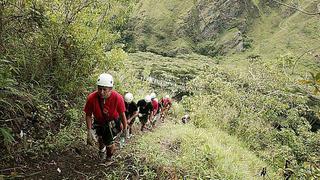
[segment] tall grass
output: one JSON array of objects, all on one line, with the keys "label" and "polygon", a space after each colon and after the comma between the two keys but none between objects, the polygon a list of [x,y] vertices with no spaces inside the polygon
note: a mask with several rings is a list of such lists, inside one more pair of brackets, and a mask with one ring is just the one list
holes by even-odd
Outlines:
[{"label": "tall grass", "polygon": [[166,167],[176,173],[178,177],[190,179],[198,178],[203,179],[207,178],[220,179],[257,179],[262,168],[267,167],[269,176],[275,179],[279,178],[272,168],[258,158],[251,152],[245,148],[244,144],[240,141],[224,132],[216,128],[205,129],[201,128],[200,129],[191,124],[185,125],[167,123],[155,132],[146,134],[145,134],[137,140],[135,145],[137,150],[138,156],[147,158],[147,161],[155,167]]},{"label": "tall grass", "polygon": [[285,161],[291,161],[290,168],[294,169],[295,177],[309,177],[317,176],[318,171],[311,173],[307,172],[316,167],[307,167],[303,164],[311,162],[313,166],[318,162],[319,152],[319,132],[311,132],[311,128],[316,129],[316,126],[311,127],[314,118],[319,120],[317,105],[311,103],[310,95],[311,89],[298,84],[298,79],[289,78],[282,69],[277,67],[277,63],[270,64],[261,62],[255,62],[248,67],[247,71],[239,71],[222,69],[219,67],[211,68],[211,71],[202,74],[189,83],[190,91],[194,92],[195,96],[185,98],[182,102],[185,108],[190,111],[194,123],[197,127],[206,128],[219,127],[226,130],[231,134],[233,134],[243,141],[262,158],[266,160],[275,167],[285,170]]}]

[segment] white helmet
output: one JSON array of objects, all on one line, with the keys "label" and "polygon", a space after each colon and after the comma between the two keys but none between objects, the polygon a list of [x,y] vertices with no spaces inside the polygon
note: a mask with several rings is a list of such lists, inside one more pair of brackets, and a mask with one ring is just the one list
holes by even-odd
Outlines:
[{"label": "white helmet", "polygon": [[168,98],[166,99],[170,98],[169,95],[166,95],[165,98]]},{"label": "white helmet", "polygon": [[148,95],[147,96],[146,95],[144,99],[147,103],[151,102],[151,97],[152,96]]},{"label": "white helmet", "polygon": [[154,98],[154,101],[158,102],[158,99],[156,98]]},{"label": "white helmet", "polygon": [[113,87],[114,81],[113,83],[113,78],[110,74],[104,73],[100,75],[98,79],[96,84],[99,86],[108,87]]},{"label": "white helmet", "polygon": [[124,98],[125,100],[125,102],[130,103],[133,101],[133,94],[131,93],[126,93]]},{"label": "white helmet", "polygon": [[154,92],[150,94],[151,98],[152,99],[156,98],[156,94]]}]

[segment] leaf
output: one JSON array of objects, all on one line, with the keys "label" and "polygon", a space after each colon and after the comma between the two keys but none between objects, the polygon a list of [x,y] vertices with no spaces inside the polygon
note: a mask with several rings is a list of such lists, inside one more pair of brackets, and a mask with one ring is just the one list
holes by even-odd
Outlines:
[{"label": "leaf", "polygon": [[315,87],[314,91],[313,92],[315,95],[319,93],[320,92],[319,88]]},{"label": "leaf", "polygon": [[308,80],[300,80],[298,81],[302,84],[310,84],[314,81]]},{"label": "leaf", "polygon": [[315,79],[315,77],[314,73],[310,72],[310,73],[312,77],[312,79]]},{"label": "leaf", "polygon": [[4,143],[7,149],[9,150],[9,145],[13,143],[11,142],[14,142],[14,139],[11,133],[11,130],[7,128],[0,128],[0,133],[3,138]]},{"label": "leaf", "polygon": [[315,80],[318,81],[320,81],[320,71],[319,73],[317,73],[316,77],[315,75]]}]

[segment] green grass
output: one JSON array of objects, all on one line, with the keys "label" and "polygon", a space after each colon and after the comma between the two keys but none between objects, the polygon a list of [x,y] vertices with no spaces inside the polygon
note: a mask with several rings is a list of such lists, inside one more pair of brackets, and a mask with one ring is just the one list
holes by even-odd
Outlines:
[{"label": "green grass", "polygon": [[138,149],[138,156],[143,156],[147,159],[148,163],[153,164],[158,167],[165,167],[173,169],[188,178],[186,179],[201,178],[234,179],[258,179],[258,175],[263,167],[267,167],[269,176],[273,179],[277,179],[279,178],[267,164],[258,158],[243,145],[239,140],[216,128],[205,129],[197,128],[191,124],[183,125],[168,123],[152,133],[145,134],[137,140],[137,142],[130,148]]},{"label": "green grass", "polygon": [[[244,52],[235,52],[231,49],[227,55],[221,61],[228,65],[234,66],[233,64],[242,66],[248,61],[247,57],[251,55],[260,55],[262,61],[274,62],[279,56],[289,54],[294,57],[297,62],[298,67],[296,72],[300,74],[304,74],[309,71],[318,71],[320,68],[315,57],[319,51],[320,47],[317,47],[320,37],[319,35],[320,29],[318,16],[310,16],[283,6],[279,5],[279,8],[262,7],[259,0],[253,0],[253,4],[257,6],[259,10],[259,17],[250,21],[254,23],[249,26],[246,32],[247,36],[253,40],[252,47]],[[133,19],[137,19],[135,24],[136,28],[137,38],[136,42],[147,46],[146,51],[154,52],[158,54],[169,56],[174,56],[180,53],[191,53],[198,49],[196,45],[191,39],[191,37],[177,36],[178,32],[184,29],[184,25],[185,19],[194,5],[194,1],[182,1],[178,0],[170,1],[140,1],[133,12]],[[216,39],[207,41],[212,43],[208,47],[204,47],[203,51],[208,51],[210,55],[216,55],[225,42],[233,38],[236,28],[224,32]],[[301,9],[310,12],[316,12],[317,1],[311,0],[298,1]],[[305,53],[299,60],[296,59]],[[290,0],[285,3],[292,4]],[[206,50],[209,48],[214,48],[211,50]],[[147,31],[141,30],[146,28]],[[201,43],[197,45],[205,45]]]},{"label": "green grass", "polygon": [[[229,54],[227,56],[210,58],[193,54],[185,55],[179,55],[173,58],[164,57],[150,53],[135,53],[129,54],[130,63],[144,73],[146,77],[151,76],[170,81],[176,84],[182,85],[187,82],[187,90],[197,95],[182,101],[192,115],[194,126],[190,125],[185,126],[169,124],[153,133],[149,133],[139,139],[133,147],[153,165],[163,167],[167,167],[179,175],[191,178],[244,179],[256,179],[259,172],[262,168],[268,166],[267,170],[271,179],[279,179],[278,175],[284,175],[280,171],[276,173],[270,166],[283,170],[285,160],[290,159],[295,173],[295,177],[310,177],[315,175],[308,174],[310,168],[304,165],[302,161],[312,161],[305,156],[305,152],[311,152],[310,157],[316,157],[314,149],[305,144],[315,146],[319,136],[309,131],[308,122],[298,113],[305,113],[303,109],[291,107],[292,103],[302,107],[307,106],[313,112],[315,107],[307,105],[309,87],[299,85],[298,80],[305,78],[304,74],[313,71],[318,72],[320,68],[313,56],[319,52],[318,45],[320,28],[318,16],[309,16],[297,11],[290,15],[283,13],[289,10],[281,5],[279,9],[268,9],[268,13],[260,6],[260,16],[248,31],[247,36],[253,40],[252,47],[244,52]],[[173,40],[170,36],[180,18],[173,17],[167,6],[161,5],[155,12],[149,12],[150,4],[144,8],[147,18],[153,17],[160,22],[154,27],[153,35],[145,39],[149,43],[149,48],[159,50],[164,48],[173,49],[190,45],[186,39]],[[219,40],[211,42],[220,44],[232,38],[237,29],[233,29],[220,35]],[[315,11],[316,1],[305,0],[300,3],[302,9],[311,12]],[[282,124],[287,128],[278,132],[271,124],[275,122]],[[174,114],[176,123],[184,112],[184,108],[178,107],[178,112]],[[177,92],[177,86],[165,89],[170,92]],[[313,48],[314,49],[298,60],[300,55]],[[296,136],[294,131],[301,131],[304,135]],[[165,37],[160,42],[156,35]],[[199,108],[206,106],[210,104],[211,109]],[[169,30],[160,27],[170,25]],[[238,138],[229,135],[222,130],[227,131]],[[298,66],[294,69],[292,64],[296,62]],[[185,81],[180,80],[187,77],[191,78]],[[254,2],[257,6],[260,1],[256,0]],[[264,163],[261,159],[265,159],[269,164]],[[153,7],[159,7],[156,2]],[[156,90],[164,91],[164,88]],[[284,144],[278,143],[282,140]]]},{"label": "green grass", "polygon": [[134,24],[136,36],[136,44],[140,45],[143,44],[147,46],[147,51],[154,52],[171,55],[176,54],[176,51],[186,51],[190,52],[190,46],[188,38],[180,38],[176,36],[176,31],[181,28],[183,22],[183,18],[187,15],[188,11],[192,8],[193,1],[188,1],[176,0],[172,1],[168,0],[162,1],[157,1],[153,0],[149,1],[143,0],[138,3],[135,7],[132,15],[132,19],[137,19]]},{"label": "green grass", "polygon": [[[288,52],[292,53],[297,56],[301,54],[310,49],[315,48],[317,45],[320,38],[319,34],[320,30],[319,21],[318,16],[312,16],[304,14],[298,11],[287,17],[283,17],[279,12],[273,11],[269,14],[265,14],[252,26],[252,30],[250,30],[248,35],[254,39],[254,46],[256,51],[265,56],[273,58],[280,54],[284,54]],[[311,12],[316,12],[316,1],[310,0],[306,0],[301,2],[301,9]],[[312,55],[308,54],[306,57],[310,58],[311,61]]]},{"label": "green grass", "polygon": [[[252,161],[242,163],[239,159],[239,153],[234,156],[230,155],[231,160],[224,158],[230,154],[223,152],[231,147],[238,146],[245,148],[241,142],[230,141],[223,136],[220,143],[212,140],[221,138],[215,136],[215,132],[219,132],[216,127],[228,132],[239,138],[252,153],[267,161],[270,166],[282,169],[286,159],[292,159],[297,178],[306,175],[301,171],[308,171],[308,167],[304,167],[297,161],[310,161],[304,154],[308,152],[315,153],[314,149],[304,145],[305,143],[315,145],[318,135],[307,138],[295,135],[293,130],[302,131],[308,136],[313,134],[310,130],[307,120],[299,114],[307,113],[302,109],[294,107],[304,107],[308,101],[307,94],[312,92],[311,87],[302,86],[297,83],[300,78],[289,74],[290,68],[291,55],[286,55],[264,61],[262,57],[255,59],[247,58],[247,52],[228,57],[212,58],[196,55],[181,55],[174,58],[164,57],[150,53],[139,53],[128,54],[132,66],[146,72],[145,76],[150,76],[174,83],[171,87],[154,87],[156,91],[164,94],[166,90],[173,93],[185,90],[194,94],[185,98],[174,108],[174,121],[178,123],[185,110],[191,115],[193,124],[200,129],[192,127],[192,131],[184,126],[173,126],[172,130],[162,129],[151,137],[140,142],[141,146],[136,148],[140,151],[155,152],[148,157],[150,162],[175,169],[179,169],[178,173],[184,174],[186,168],[192,169],[191,177],[226,177],[230,179],[247,177],[251,177],[254,170],[242,169],[245,164],[251,165]],[[204,160],[199,161],[204,167],[191,167],[192,162],[198,157],[193,157],[189,154],[195,147],[200,154],[207,150],[220,157],[207,164]],[[240,163],[239,174],[233,175],[228,174],[225,169],[231,169],[236,167],[229,167],[232,162]],[[204,133],[204,138],[197,136],[197,139],[204,143],[193,145],[193,139],[189,139],[182,132],[189,134],[199,134]],[[286,127],[291,127],[283,131],[278,132],[271,124],[279,123]],[[168,144],[169,149],[179,143],[179,154],[174,150],[168,150],[161,145]],[[160,138],[158,144],[153,144],[148,147],[149,141]],[[227,140],[228,147],[226,147],[211,144],[222,143]],[[185,80],[184,88],[174,85],[183,85],[182,79],[188,76],[192,78]],[[310,105],[309,110],[316,112],[315,107]],[[161,143],[161,139],[168,139],[170,141]],[[220,172],[216,174],[211,171],[212,168]],[[283,141],[288,144],[282,144],[278,142]],[[207,156],[202,154],[200,158]],[[219,64],[220,60],[225,62]],[[208,147],[203,146],[209,143]]]}]

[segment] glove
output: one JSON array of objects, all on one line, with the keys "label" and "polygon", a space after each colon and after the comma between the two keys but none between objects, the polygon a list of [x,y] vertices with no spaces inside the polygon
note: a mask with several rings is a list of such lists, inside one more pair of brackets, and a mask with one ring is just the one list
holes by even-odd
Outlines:
[{"label": "glove", "polygon": [[129,135],[129,130],[126,130],[126,139],[128,139],[130,134]]},{"label": "glove", "polygon": [[119,141],[120,148],[123,148],[125,145],[125,137],[120,137],[120,143]]},{"label": "glove", "polygon": [[125,145],[125,140],[127,137],[127,131],[125,128],[122,132],[122,134],[120,136],[120,143],[119,141],[120,148],[123,148]]},{"label": "glove", "polygon": [[87,144],[92,145],[92,146],[96,144],[95,143],[97,142],[97,139],[95,131],[92,129],[91,129],[87,131]]},{"label": "glove", "polygon": [[120,137],[128,138],[126,137],[128,137],[127,133],[128,133],[127,129],[123,129],[121,134]]}]

